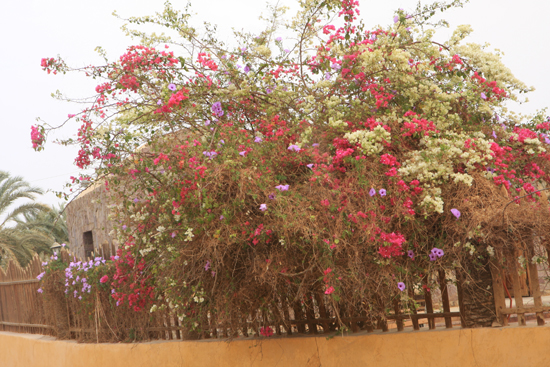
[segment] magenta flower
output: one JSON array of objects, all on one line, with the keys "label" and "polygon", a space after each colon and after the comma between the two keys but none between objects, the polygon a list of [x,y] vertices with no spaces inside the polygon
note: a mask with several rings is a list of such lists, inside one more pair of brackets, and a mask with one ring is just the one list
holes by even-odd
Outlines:
[{"label": "magenta flower", "polygon": [[279,185],[274,188],[278,189],[280,191],[288,191],[289,187],[289,185]]},{"label": "magenta flower", "polygon": [[414,257],[415,255],[413,250],[408,250],[407,253],[408,257],[412,259],[413,261],[414,259]]},{"label": "magenta flower", "polygon": [[106,283],[109,279],[108,275],[104,275],[100,280],[100,283]]},{"label": "magenta flower", "polygon": [[437,249],[437,252],[436,250],[435,255],[439,258],[440,258],[444,255],[444,251],[441,249]]},{"label": "magenta flower", "polygon": [[205,271],[209,271],[208,270],[210,267],[210,262],[208,259],[205,265]]},{"label": "magenta flower", "polygon": [[267,206],[264,202],[264,204],[261,204],[259,208],[261,211],[265,211],[267,210]]},{"label": "magenta flower", "polygon": [[221,105],[221,102],[215,102],[214,104],[213,102],[211,109],[214,114],[220,117],[224,115],[224,112]]},{"label": "magenta flower", "polygon": [[400,291],[402,292],[404,291],[406,287],[404,283],[402,282],[398,282],[397,286]]},{"label": "magenta flower", "polygon": [[369,192],[369,194],[371,197],[375,195],[376,194],[376,190],[373,188],[371,188]]},{"label": "magenta flower", "polygon": [[246,65],[243,70],[246,74],[247,73],[250,71],[250,67],[247,65]]},{"label": "magenta flower", "polygon": [[481,95],[480,95],[482,99],[486,100],[487,98],[487,97],[484,92],[481,92]]},{"label": "magenta flower", "polygon": [[430,253],[429,256],[430,261],[434,261],[437,260],[437,256],[433,253]]},{"label": "magenta flower", "polygon": [[380,196],[386,196],[386,190],[384,189],[380,189],[379,192]]},{"label": "magenta flower", "polygon": [[325,290],[325,294],[329,295],[333,293],[335,289],[333,288],[335,287],[331,286],[329,287]]},{"label": "magenta flower", "polygon": [[175,91],[176,89],[176,85],[172,83],[171,82],[168,86],[168,89],[172,91]]},{"label": "magenta flower", "polygon": [[453,215],[458,219],[460,218],[461,214],[461,212],[457,209],[454,208],[450,210]]},{"label": "magenta flower", "polygon": [[273,200],[277,197],[273,194],[274,193],[268,195],[269,200],[270,199]]}]

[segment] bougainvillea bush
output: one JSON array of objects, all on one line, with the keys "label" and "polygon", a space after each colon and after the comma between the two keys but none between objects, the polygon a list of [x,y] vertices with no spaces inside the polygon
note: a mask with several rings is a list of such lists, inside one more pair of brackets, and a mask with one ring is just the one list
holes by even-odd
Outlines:
[{"label": "bougainvillea bush", "polygon": [[[121,243],[115,263],[116,271],[109,282],[116,305],[151,314],[168,307],[188,327],[199,332],[211,325],[238,325],[254,319],[267,336],[274,321],[283,319],[289,307],[309,313],[313,305],[323,301],[337,319],[354,314],[378,317],[399,298],[406,307],[414,291],[422,293],[421,280],[438,270],[461,270],[467,275],[470,267],[505,258],[509,245],[520,246],[534,235],[549,229],[548,208],[539,191],[550,180],[549,121],[541,114],[522,121],[504,106],[530,90],[502,64],[499,54],[463,41],[472,29],[461,25],[445,43],[436,42],[430,20],[435,12],[461,3],[437,3],[408,13],[399,9],[389,27],[368,30],[361,24],[356,0],[301,1],[301,11],[287,24],[281,21],[283,11],[275,7],[268,28],[258,35],[238,34],[232,47],[225,47],[209,32],[202,36],[188,24],[189,14],[177,12],[169,5],[157,16],[129,19],[129,24],[153,24],[168,28],[165,36],[129,31],[142,39],[116,61],[79,70],[98,81],[94,100],[82,111],[70,116],[64,128],[79,125],[77,138],[64,142],[81,147],[75,164],[82,169],[92,167],[111,195],[113,234]],[[42,65],[45,71],[65,72],[70,70],[60,59],[44,59]],[[41,148],[50,127],[33,127],[33,146]]]}]

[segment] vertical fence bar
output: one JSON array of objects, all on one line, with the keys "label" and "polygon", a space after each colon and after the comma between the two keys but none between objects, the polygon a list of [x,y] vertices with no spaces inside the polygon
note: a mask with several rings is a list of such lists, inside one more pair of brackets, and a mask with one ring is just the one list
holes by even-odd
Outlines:
[{"label": "vertical fence bar", "polygon": [[497,320],[503,327],[508,325],[508,316],[502,313],[506,308],[505,300],[504,281],[500,267],[495,263],[491,261],[490,268],[492,277],[492,281],[494,300]]},{"label": "vertical fence bar", "polygon": [[[450,311],[450,304],[447,284],[446,279],[445,271],[441,269],[438,272],[439,277],[439,281],[442,299],[443,309],[445,313],[451,312]],[[446,328],[452,328],[452,320],[450,316],[446,316],[445,318],[445,322]]]}]

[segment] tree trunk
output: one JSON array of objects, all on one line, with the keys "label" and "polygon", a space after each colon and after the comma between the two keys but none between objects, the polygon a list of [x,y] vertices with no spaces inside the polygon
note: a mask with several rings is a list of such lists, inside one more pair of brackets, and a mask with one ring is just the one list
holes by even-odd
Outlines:
[{"label": "tree trunk", "polygon": [[496,312],[495,308],[491,274],[489,261],[484,259],[480,262],[475,263],[471,262],[464,264],[465,271],[461,271],[458,276],[462,292],[462,298],[461,311],[465,327],[469,328],[484,327],[491,327],[494,320],[496,320]]}]

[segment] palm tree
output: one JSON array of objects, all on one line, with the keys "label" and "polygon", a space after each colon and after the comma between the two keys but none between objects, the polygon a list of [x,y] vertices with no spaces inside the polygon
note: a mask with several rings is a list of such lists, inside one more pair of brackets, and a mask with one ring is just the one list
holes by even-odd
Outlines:
[{"label": "palm tree", "polygon": [[[16,222],[17,218],[21,215],[35,215],[48,209],[46,205],[34,202],[36,195],[44,192],[39,188],[33,187],[19,176],[11,177],[9,173],[4,171],[0,171],[0,266],[5,266],[10,259],[17,259],[21,265],[25,265],[32,257],[33,253],[37,250],[49,251],[49,244],[53,244],[53,237],[34,230],[23,230],[8,226]],[[32,201],[17,205],[21,199],[27,199]]]}]

